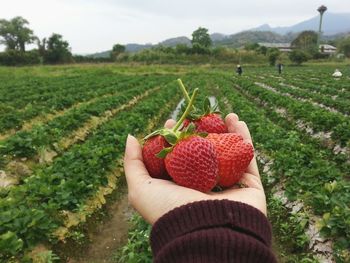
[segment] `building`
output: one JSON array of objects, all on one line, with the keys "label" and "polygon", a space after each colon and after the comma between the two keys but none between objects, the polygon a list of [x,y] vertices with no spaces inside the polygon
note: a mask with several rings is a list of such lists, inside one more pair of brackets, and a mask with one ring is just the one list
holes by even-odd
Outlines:
[{"label": "building", "polygon": [[[290,52],[295,48],[291,46],[291,43],[274,43],[260,42],[262,43],[257,43],[261,46],[263,46],[269,48],[276,48],[280,50],[282,52]],[[319,51],[323,54],[333,55],[337,52],[337,48],[331,45],[325,44],[320,44],[319,47]]]},{"label": "building", "polygon": [[262,43],[257,43],[261,46],[263,46],[267,48],[276,48],[280,50],[282,52],[288,52],[292,51],[293,47],[292,48],[291,43],[274,43],[260,42]]},{"label": "building", "polygon": [[336,53],[337,49],[337,48],[331,45],[326,44],[323,44],[319,45],[319,51],[324,54],[333,55]]}]

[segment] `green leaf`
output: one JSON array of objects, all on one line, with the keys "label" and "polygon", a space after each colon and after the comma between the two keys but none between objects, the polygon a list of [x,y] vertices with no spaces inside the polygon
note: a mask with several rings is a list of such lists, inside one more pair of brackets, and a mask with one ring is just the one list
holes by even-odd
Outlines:
[{"label": "green leaf", "polygon": [[201,132],[197,134],[199,135],[199,136],[204,138],[208,136],[208,133],[206,132]]},{"label": "green leaf", "polygon": [[206,113],[204,114],[209,114],[211,111],[211,105],[209,97],[206,97],[203,104],[203,111]]},{"label": "green leaf", "polygon": [[143,140],[146,140],[152,137],[160,134],[161,132],[161,130],[157,130],[151,133],[145,137],[144,138]]},{"label": "green leaf", "polygon": [[164,135],[165,140],[170,144],[172,145],[176,144],[177,140],[177,136],[175,134],[171,133],[168,133]]},{"label": "green leaf", "polygon": [[167,147],[169,148],[165,148],[162,150],[157,154],[155,155],[159,158],[165,159],[163,158],[165,158],[167,154],[171,152],[173,147]]},{"label": "green leaf", "polygon": [[191,122],[188,126],[186,130],[186,133],[194,133],[196,128],[195,124]]}]

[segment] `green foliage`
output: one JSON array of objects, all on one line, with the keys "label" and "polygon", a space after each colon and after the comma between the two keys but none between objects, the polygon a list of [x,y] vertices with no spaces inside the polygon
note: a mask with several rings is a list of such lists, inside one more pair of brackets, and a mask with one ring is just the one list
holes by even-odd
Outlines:
[{"label": "green foliage", "polygon": [[260,45],[257,43],[247,43],[246,45],[245,43],[244,49],[249,50],[255,50],[259,49]]},{"label": "green foliage", "polygon": [[119,55],[125,52],[125,46],[120,44],[115,44],[112,49],[112,51],[110,55],[112,60],[116,60]]},{"label": "green foliage", "polygon": [[152,252],[149,243],[149,239],[151,230],[151,226],[146,222],[138,215],[134,215],[131,220],[132,227],[129,231],[127,244],[117,251],[113,258],[113,262],[120,263],[143,263],[152,262]]},{"label": "green foliage", "polygon": [[270,66],[274,66],[276,63],[276,62],[281,54],[281,52],[276,48],[270,48],[272,49],[268,49],[267,54]]},{"label": "green foliage", "polygon": [[205,48],[209,48],[212,44],[212,41],[209,34],[208,33],[208,29],[200,27],[192,33],[192,38],[191,42],[193,46],[196,45],[199,47]]},{"label": "green foliage", "polygon": [[309,53],[307,54],[313,55],[318,52],[317,41],[318,43],[318,34],[314,31],[303,31],[292,41],[291,45],[295,48],[303,51]]},{"label": "green foliage", "polygon": [[339,46],[338,44],[339,52],[342,52],[346,57],[350,58],[350,37],[349,37],[347,38],[346,38],[340,41]]},{"label": "green foliage", "polygon": [[[23,246],[18,252],[28,249],[40,242],[49,241],[53,243],[57,241],[53,233],[58,227],[64,224],[61,210],[75,212],[79,211],[89,197],[93,197],[100,187],[108,184],[108,174],[116,165],[116,161],[122,157],[125,144],[125,139],[128,133],[140,134],[148,124],[150,119],[154,119],[154,113],[160,104],[164,105],[165,110],[158,118],[163,118],[168,115],[170,108],[178,101],[168,103],[169,98],[174,98],[177,83],[169,82],[169,76],[155,76],[155,78],[163,78],[167,85],[162,85],[158,91],[151,91],[154,95],[146,97],[130,109],[119,112],[117,117],[113,117],[110,121],[99,126],[85,142],[75,145],[54,160],[52,165],[36,169],[32,176],[25,178],[22,184],[10,189],[0,201],[0,233],[14,232],[18,239],[23,239]],[[114,97],[118,101],[123,100],[129,101],[135,94],[130,93],[129,97],[121,95]],[[48,132],[54,132],[59,128],[52,124]],[[80,242],[82,237],[79,233],[71,234]],[[155,82],[150,81],[150,88],[159,85],[159,81]],[[86,108],[91,115],[94,111],[99,111],[99,107],[94,109]],[[145,89],[149,88],[145,84],[145,79],[150,80],[150,77],[143,77]],[[5,255],[2,259],[6,260],[9,256]],[[138,91],[134,88],[133,92]]]},{"label": "green foliage", "polygon": [[191,54],[192,50],[188,45],[184,44],[178,44],[175,46],[175,50],[176,54],[181,55],[187,55]]},{"label": "green foliage", "polygon": [[5,44],[8,51],[9,50],[18,50],[24,52],[25,50],[25,44],[29,44],[33,42],[36,38],[33,34],[32,30],[25,26],[30,23],[22,17],[18,16],[13,18],[10,20],[0,19],[0,37],[3,39],[0,39],[0,44]]},{"label": "green foliage", "polygon": [[70,51],[69,44],[68,42],[63,40],[62,35],[57,34],[53,33],[49,38],[47,42],[47,46],[44,55],[44,62],[50,64],[64,63],[71,62],[72,60],[72,55]]},{"label": "green foliage", "polygon": [[289,59],[294,63],[297,65],[301,65],[304,62],[308,61],[308,57],[307,53],[302,50],[294,49],[296,50],[291,51],[289,55]]},{"label": "green foliage", "polygon": [[[348,250],[350,246],[349,239],[349,219],[350,209],[348,205],[350,198],[350,183],[345,179],[349,167],[345,159],[336,157],[332,151],[318,140],[313,139],[297,126],[298,121],[308,119],[307,123],[313,127],[318,126],[317,130],[330,130],[336,125],[342,125],[339,119],[331,125],[328,121],[333,118],[344,118],[339,114],[331,114],[307,102],[301,102],[255,85],[254,81],[263,81],[255,76],[262,76],[255,71],[247,77],[234,79],[239,91],[233,91],[231,82],[226,89],[223,79],[219,89],[226,96],[231,105],[235,105],[233,111],[246,120],[253,135],[257,149],[272,158],[273,164],[270,169],[275,173],[266,180],[272,185],[281,181],[288,201],[302,200],[306,208],[322,218],[318,225],[324,235],[334,239],[334,257],[339,258],[339,262],[348,262],[349,258]],[[302,218],[307,218],[307,209],[305,217],[299,214],[295,217],[288,215],[286,219],[282,219],[279,229],[289,233],[294,228],[297,232],[291,241],[290,236],[285,241],[293,244],[291,252],[298,248],[301,253],[305,252],[307,241],[303,235],[306,222]],[[287,117],[280,116],[276,111],[282,108],[286,111]],[[341,133],[345,141],[349,141],[350,137],[345,133]],[[260,104],[256,105],[254,98],[259,98]],[[238,98],[243,93],[248,99]],[[296,259],[287,262],[301,262]],[[344,122],[350,125],[345,116]],[[268,83],[273,80],[268,77]],[[269,207],[268,211],[272,212]]]},{"label": "green foliage", "polygon": [[267,55],[268,51],[268,48],[264,46],[260,46],[256,49],[257,53],[264,55]]},{"label": "green foliage", "polygon": [[3,258],[7,258],[13,256],[14,256],[21,250],[23,246],[23,241],[13,232],[9,231],[1,235],[0,236],[0,259]]},{"label": "green foliage", "polygon": [[209,49],[206,47],[198,43],[194,43],[192,46],[192,52],[195,54],[205,55],[206,54],[210,54],[210,49]]},{"label": "green foliage", "polygon": [[26,65],[30,65],[39,64],[41,60],[39,54],[37,50],[35,50],[24,52],[19,51],[15,50],[9,50],[5,52],[0,52],[0,65],[11,66]]},{"label": "green foliage", "polygon": [[[205,93],[213,89],[220,102],[220,110],[225,111],[229,107],[248,123],[254,139],[256,149],[271,157],[274,161],[270,168],[274,175],[268,178],[262,173],[265,182],[271,187],[278,182],[283,182],[283,189],[289,200],[303,200],[305,209],[293,214],[277,199],[268,194],[270,219],[281,242],[283,259],[287,262],[316,262],[309,250],[305,230],[308,226],[309,210],[320,218],[318,225],[325,236],[333,239],[334,257],[340,262],[349,262],[350,218],[350,188],[347,176],[349,169],[348,156],[343,153],[334,154],[332,147],[336,144],[350,147],[349,103],[350,95],[348,79],[344,78],[333,81],[329,67],[287,67],[283,76],[278,79],[271,77],[275,72],[275,68],[263,67],[246,67],[245,75],[239,79],[232,76],[232,66],[226,67],[222,65],[208,69],[196,66],[151,66],[137,67],[104,65],[93,70],[89,67],[70,67],[0,68],[0,127],[1,133],[20,127],[28,120],[40,112],[47,114],[52,109],[65,109],[79,102],[85,102],[75,109],[67,110],[64,114],[24,132],[18,132],[2,142],[0,146],[0,156],[36,156],[42,147],[51,147],[62,138],[68,136],[93,116],[98,117],[109,109],[118,107],[152,87],[161,86],[160,90],[138,101],[134,106],[122,111],[89,134],[87,139],[58,154],[51,165],[34,168],[33,175],[22,179],[20,185],[0,191],[0,261],[9,262],[15,256],[20,259],[26,250],[39,242],[54,243],[58,240],[51,233],[63,224],[62,209],[71,212],[79,211],[87,199],[95,194],[96,189],[107,184],[106,176],[121,157],[125,146],[126,133],[142,134],[160,104],[167,104],[170,97],[174,101],[162,116],[166,118],[178,100],[173,83],[168,83],[176,77],[168,72],[185,75],[190,71],[199,72],[182,77],[192,82],[189,86],[201,87]],[[158,59],[159,54],[174,61],[178,56],[189,63],[190,59],[234,62],[240,58],[244,61],[255,61],[257,57],[263,61],[264,56],[245,50],[237,51],[223,47],[213,48],[210,55],[185,54],[187,49],[180,55],[175,48],[160,47],[146,54]],[[149,244],[149,225],[140,219],[135,220],[135,228],[131,229],[128,242],[115,257],[115,262],[152,262]],[[306,122],[314,132],[331,132],[332,145],[328,144],[317,138],[313,138],[297,126],[299,122]],[[79,243],[85,238],[80,232],[72,231],[68,234]],[[262,82],[276,89],[280,94],[259,86],[254,82]],[[54,254],[46,253],[42,256],[48,262],[56,260]],[[311,102],[319,103],[338,111],[330,111]],[[285,109],[287,117],[276,111],[281,108]],[[259,98],[262,104],[257,104],[254,98]],[[342,72],[347,72],[344,68],[339,67]]]}]

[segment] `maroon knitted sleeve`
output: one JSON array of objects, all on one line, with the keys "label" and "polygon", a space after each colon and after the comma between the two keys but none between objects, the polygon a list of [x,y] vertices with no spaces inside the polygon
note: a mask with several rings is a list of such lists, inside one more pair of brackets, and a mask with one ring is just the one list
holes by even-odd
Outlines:
[{"label": "maroon knitted sleeve", "polygon": [[239,202],[235,202],[227,200],[212,200],[191,203],[177,208],[169,212],[160,218],[154,225],[151,234],[151,245],[153,253],[154,262],[174,262],[178,263],[187,262],[218,262],[223,263],[227,262],[254,263],[277,262],[271,250],[271,227],[266,217],[258,210],[248,205]]}]

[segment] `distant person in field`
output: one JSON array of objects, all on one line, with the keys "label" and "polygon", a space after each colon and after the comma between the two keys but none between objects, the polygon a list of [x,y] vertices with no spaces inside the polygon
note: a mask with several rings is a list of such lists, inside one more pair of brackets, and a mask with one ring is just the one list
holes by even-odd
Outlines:
[{"label": "distant person in field", "polygon": [[334,73],[331,75],[334,77],[342,77],[342,73],[338,70],[340,69],[336,69]]},{"label": "distant person in field", "polygon": [[243,70],[241,66],[241,65],[238,64],[237,67],[236,71],[239,76],[241,76],[243,72]]},{"label": "distant person in field", "polygon": [[277,65],[278,73],[281,74],[283,69],[283,64],[282,63],[278,63]]},{"label": "distant person in field", "polygon": [[[150,238],[150,243],[153,255],[153,263],[177,263],[192,262],[211,263],[215,262],[226,263],[236,262],[263,263],[278,263],[271,248],[271,226],[266,216],[267,212],[265,193],[260,178],[257,163],[254,157],[241,180],[244,188],[231,187],[220,192],[203,193],[192,189],[180,186],[171,181],[152,178],[149,174],[143,162],[141,146],[136,138],[130,135],[127,138],[124,161],[124,168],[127,181],[129,202],[152,227]],[[237,114],[229,113],[224,120],[229,132],[239,134],[246,140],[252,143],[250,132],[245,122],[239,120]],[[164,126],[171,129],[175,124],[175,120],[168,120]]]}]

